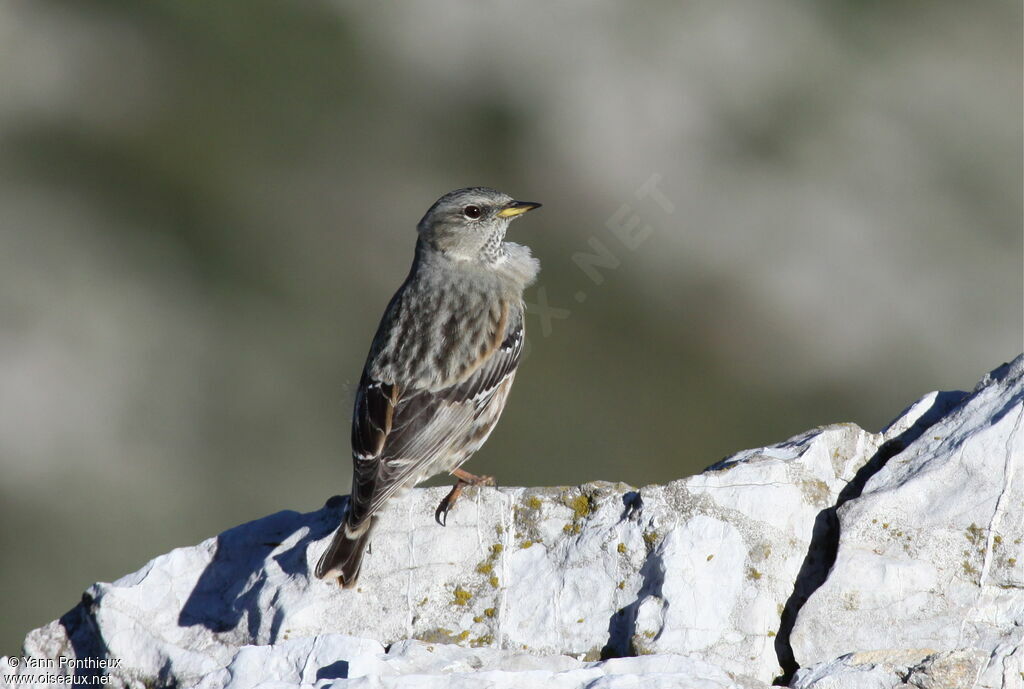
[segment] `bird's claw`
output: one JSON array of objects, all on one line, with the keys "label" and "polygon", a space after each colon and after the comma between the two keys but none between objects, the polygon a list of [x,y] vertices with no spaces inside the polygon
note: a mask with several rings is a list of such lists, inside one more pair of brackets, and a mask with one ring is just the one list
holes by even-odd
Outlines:
[{"label": "bird's claw", "polygon": [[461,493],[466,483],[461,477],[456,483],[451,490],[441,501],[435,513],[435,519],[442,527],[446,526],[447,514],[454,505]]},{"label": "bird's claw", "polygon": [[440,526],[445,527],[447,515],[451,508],[451,504],[447,497],[442,499],[435,512],[435,520]]}]

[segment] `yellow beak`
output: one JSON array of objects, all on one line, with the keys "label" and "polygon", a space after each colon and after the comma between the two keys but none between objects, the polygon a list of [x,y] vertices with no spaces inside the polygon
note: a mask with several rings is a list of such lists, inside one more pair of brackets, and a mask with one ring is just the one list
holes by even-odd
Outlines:
[{"label": "yellow beak", "polygon": [[498,217],[509,218],[515,217],[534,209],[541,207],[542,204],[534,202],[516,201],[512,201],[496,214]]}]

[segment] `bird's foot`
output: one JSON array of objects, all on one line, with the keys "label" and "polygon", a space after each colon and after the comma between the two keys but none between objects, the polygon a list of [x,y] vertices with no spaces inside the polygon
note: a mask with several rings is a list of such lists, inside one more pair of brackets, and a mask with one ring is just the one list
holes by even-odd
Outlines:
[{"label": "bird's foot", "polygon": [[476,476],[460,469],[456,469],[450,473],[457,477],[457,481],[451,490],[441,501],[435,512],[435,520],[442,526],[446,526],[447,515],[466,486],[496,486],[495,479],[491,476]]}]

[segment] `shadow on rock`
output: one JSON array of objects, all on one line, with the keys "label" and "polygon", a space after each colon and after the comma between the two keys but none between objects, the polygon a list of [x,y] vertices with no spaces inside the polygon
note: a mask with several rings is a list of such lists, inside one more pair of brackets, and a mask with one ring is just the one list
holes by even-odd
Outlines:
[{"label": "shadow on rock", "polygon": [[[322,509],[308,513],[284,511],[235,527],[218,535],[215,555],[202,573],[180,612],[178,622],[180,626],[202,625],[213,632],[220,633],[235,629],[245,619],[250,637],[257,638],[263,615],[274,613],[260,603],[261,593],[270,575],[266,567],[268,559],[272,559],[284,574],[291,576],[309,576],[306,552],[310,544],[326,537],[338,526],[347,506],[348,497],[334,496]],[[294,534],[302,530],[306,531],[293,545],[275,554],[283,543],[291,541]],[[279,621],[275,616],[270,629],[270,643],[276,639]]]},{"label": "shadow on rock", "polygon": [[[71,645],[76,659],[100,659],[108,657],[108,653],[96,629],[96,623],[93,614],[93,598],[85,592],[80,603],[61,617],[59,621]],[[104,671],[97,668],[82,668],[76,667],[73,672],[75,685],[99,684]]]},{"label": "shadow on rock", "polygon": [[[648,597],[661,597],[665,576],[665,566],[657,548],[648,552],[647,557],[639,572],[642,578],[641,586],[634,601],[628,605],[616,611],[608,621],[608,641],[602,649],[600,656],[601,660],[624,657],[633,657],[638,654],[634,644],[637,618],[640,606]],[[644,505],[639,491],[632,491],[623,495],[624,510],[620,519],[635,519]]]},{"label": "shadow on rock", "polygon": [[344,660],[340,660],[322,667],[317,670],[316,677],[316,681],[324,680],[347,679],[349,671],[349,662]]}]

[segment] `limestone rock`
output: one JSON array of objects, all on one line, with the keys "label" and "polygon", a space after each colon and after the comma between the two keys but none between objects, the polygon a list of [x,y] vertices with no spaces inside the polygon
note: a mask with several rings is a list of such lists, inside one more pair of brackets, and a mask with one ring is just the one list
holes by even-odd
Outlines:
[{"label": "limestone rock", "polygon": [[914,689],[1005,689],[1021,686],[1020,643],[1002,644],[991,654],[979,649],[963,649],[937,652],[931,649],[900,649],[859,652],[845,655],[832,661],[799,670],[791,686],[795,689]]},{"label": "limestone rock", "polygon": [[113,669],[55,668],[56,674],[109,672],[116,686],[287,687],[331,684],[336,687],[397,686],[414,674],[417,687],[507,686],[602,687],[650,686],[754,689],[794,674],[797,687],[893,686],[891,679],[937,688],[975,671],[983,687],[1010,686],[1021,655],[1021,418],[1023,357],[988,376],[974,393],[932,393],[913,405],[884,431],[874,435],[849,424],[819,427],[776,445],[739,453],[696,475],[661,486],[634,487],[598,482],[575,487],[478,489],[462,499],[442,529],[432,519],[445,488],[413,490],[386,508],[357,588],[348,591],[309,574],[344,512],[345,499],[337,498],[313,513],[283,512],[239,526],[192,547],[176,549],[117,581],[92,585],[77,608],[26,637],[25,655],[41,662],[63,657],[117,661]]},{"label": "limestone rock", "polygon": [[861,496],[839,508],[839,543],[836,561],[826,581],[803,606],[791,637],[796,660],[803,666],[825,661],[853,650],[923,647],[944,651],[971,647],[991,653],[998,644],[1019,634],[1024,624],[1024,432],[1024,361],[1020,358],[987,376],[968,399],[928,428],[927,432],[893,457],[868,481]]},{"label": "limestone rock", "polygon": [[433,523],[434,509],[446,489],[415,490],[387,507],[357,588],[349,591],[311,577],[310,571],[343,512],[343,500],[311,513],[282,512],[235,528],[193,547],[174,550],[114,583],[93,585],[72,618],[69,646],[96,644],[123,661],[123,675],[141,681],[167,674],[189,684],[228,666],[240,647],[271,645],[328,634],[371,639],[384,646],[407,640],[512,650],[591,661],[611,656],[695,653],[726,671],[767,682],[780,673],[774,642],[783,610],[808,550],[815,520],[877,448],[881,439],[849,425],[817,429],[776,446],[739,455],[703,474],[666,485],[641,488],[598,483],[569,488],[480,490],[458,505],[444,529]]}]

